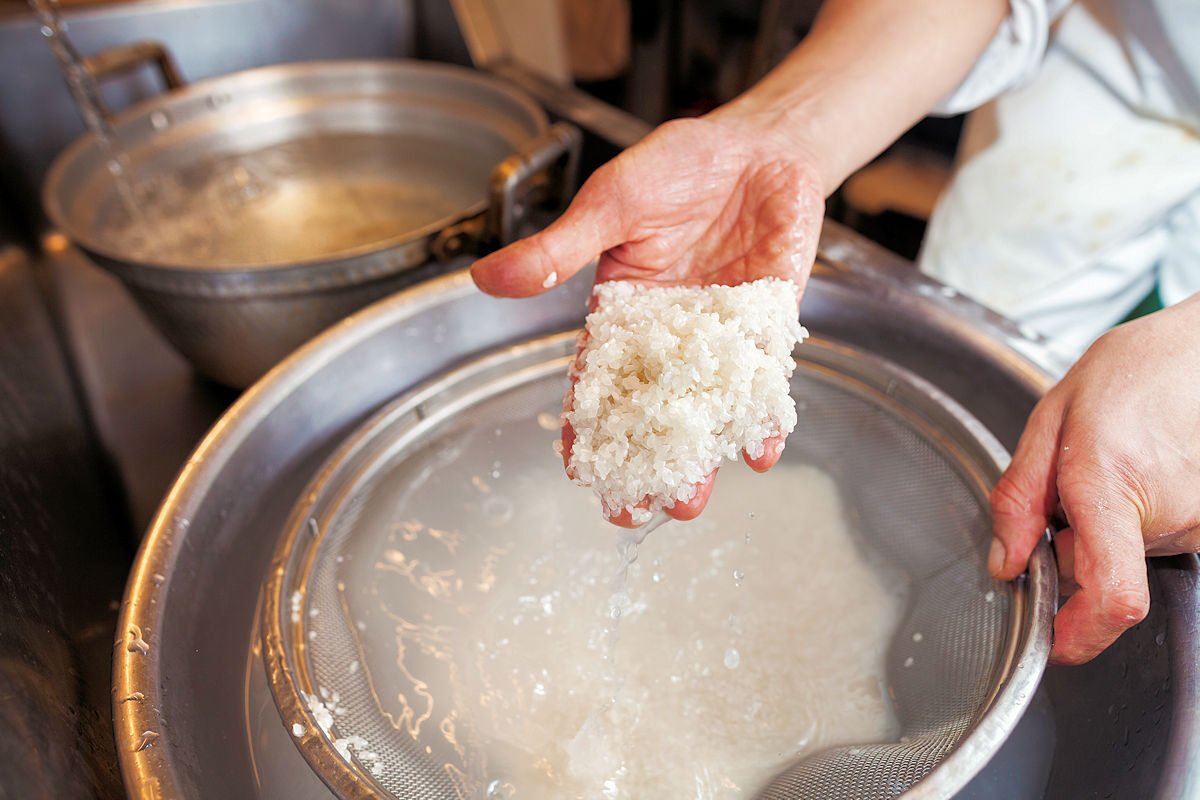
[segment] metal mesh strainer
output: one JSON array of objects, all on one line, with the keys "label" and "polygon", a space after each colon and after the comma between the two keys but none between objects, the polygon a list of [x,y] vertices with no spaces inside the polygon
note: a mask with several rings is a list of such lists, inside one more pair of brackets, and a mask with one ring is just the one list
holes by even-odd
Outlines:
[{"label": "metal mesh strainer", "polygon": [[[442,528],[403,520],[406,506],[433,508],[457,501],[437,489],[474,436],[499,436],[516,420],[536,426],[536,412],[558,404],[574,337],[565,335],[505,350],[454,372],[396,401],[357,431],[327,463],[294,513],[266,585],[263,627],[268,677],[283,719],[312,768],[341,797],[443,798],[512,796],[500,780],[489,786],[487,763],[469,756],[479,748],[470,728],[436,704],[461,690],[453,672],[454,621],[490,610],[465,598],[462,581],[486,575],[499,550],[471,542],[471,523],[484,539],[490,523],[513,518],[513,501],[489,488],[487,464],[473,478],[481,491],[461,512],[468,524]],[[793,386],[802,423],[789,442],[787,457],[819,466],[837,480],[852,525],[874,557],[906,573],[911,586],[908,605],[887,654],[888,692],[901,728],[899,741],[835,747],[803,757],[749,793],[764,798],[871,798],[951,796],[978,772],[1013,729],[1037,686],[1049,651],[1055,586],[1048,545],[1039,547],[1027,577],[1013,584],[994,583],[983,566],[991,529],[985,497],[1008,455],[977,421],[927,383],[870,355],[818,340],[802,345]],[[515,436],[500,443],[506,467],[554,462],[543,437]],[[387,570],[404,587],[388,603],[380,603],[366,570]],[[532,470],[521,491],[587,493],[564,483],[551,487]],[[381,641],[363,633],[379,627],[397,632]]]}]

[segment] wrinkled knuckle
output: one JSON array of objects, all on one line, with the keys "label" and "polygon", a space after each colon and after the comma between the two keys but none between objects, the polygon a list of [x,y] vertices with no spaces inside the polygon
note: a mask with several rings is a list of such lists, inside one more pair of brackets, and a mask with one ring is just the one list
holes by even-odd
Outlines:
[{"label": "wrinkled knuckle", "polygon": [[1106,594],[1100,602],[1100,616],[1106,624],[1117,630],[1125,630],[1143,621],[1149,613],[1150,601],[1147,591],[1140,589],[1123,589]]},{"label": "wrinkled knuckle", "polygon": [[994,516],[1003,517],[1009,517],[1029,513],[1031,509],[1027,494],[1019,485],[1018,481],[1010,472],[1006,472],[997,482],[991,492],[989,499],[991,510]]}]

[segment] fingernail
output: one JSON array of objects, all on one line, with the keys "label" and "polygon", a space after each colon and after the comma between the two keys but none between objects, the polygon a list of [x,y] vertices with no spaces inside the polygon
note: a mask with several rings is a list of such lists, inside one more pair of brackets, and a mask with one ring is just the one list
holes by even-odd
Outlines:
[{"label": "fingernail", "polygon": [[994,576],[999,576],[1004,567],[1006,559],[1006,549],[1002,541],[997,538],[993,538],[990,548],[987,561],[988,571]]}]

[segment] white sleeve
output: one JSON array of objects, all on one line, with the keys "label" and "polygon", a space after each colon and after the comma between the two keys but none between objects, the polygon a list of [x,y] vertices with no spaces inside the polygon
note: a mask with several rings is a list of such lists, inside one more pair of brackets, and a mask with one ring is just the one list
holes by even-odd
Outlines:
[{"label": "white sleeve", "polygon": [[961,83],[937,104],[931,113],[948,116],[969,111],[989,101],[1005,91],[1019,87],[1031,79],[1040,66],[1047,47],[1050,27],[1055,18],[1065,10],[1072,0],[1009,0],[1010,10],[998,31],[971,70]]}]

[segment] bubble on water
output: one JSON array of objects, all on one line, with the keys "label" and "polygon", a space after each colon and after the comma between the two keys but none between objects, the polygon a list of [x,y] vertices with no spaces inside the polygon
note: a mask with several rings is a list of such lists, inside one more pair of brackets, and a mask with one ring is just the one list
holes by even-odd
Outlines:
[{"label": "bubble on water", "polygon": [[740,663],[740,655],[737,650],[733,648],[730,648],[725,651],[723,662],[725,667],[732,670],[737,668]]},{"label": "bubble on water", "polygon": [[533,686],[533,692],[536,696],[540,697],[544,697],[546,694],[546,688],[544,683],[538,682]]},{"label": "bubble on water", "polygon": [[490,495],[484,501],[482,505],[482,510],[484,514],[491,523],[498,525],[506,523],[512,518],[514,511],[513,503],[504,497],[495,495]]},{"label": "bubble on water", "polygon": [[651,576],[653,583],[659,583],[663,580],[663,575],[659,572],[655,571]]},{"label": "bubble on water", "polygon": [[487,786],[486,795],[486,800],[508,800],[516,796],[516,790],[512,783],[498,779],[493,781]]},{"label": "bubble on water", "polygon": [[739,569],[735,569],[733,572],[733,578],[735,587],[741,587],[744,581],[745,577],[745,573]]},{"label": "bubble on water", "polygon": [[744,537],[744,541],[746,545],[752,544],[751,543],[751,535],[748,531]]}]

